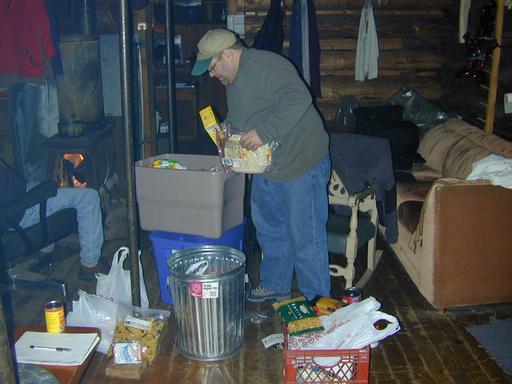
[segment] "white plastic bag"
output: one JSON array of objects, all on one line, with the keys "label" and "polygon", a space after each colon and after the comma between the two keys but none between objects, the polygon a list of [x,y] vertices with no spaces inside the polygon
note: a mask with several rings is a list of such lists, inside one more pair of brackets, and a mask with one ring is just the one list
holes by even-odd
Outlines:
[{"label": "white plastic bag", "polygon": [[[398,321],[395,317],[379,311],[372,311],[364,313],[355,313],[353,317],[349,317],[344,324],[332,328],[320,338],[311,344],[311,349],[317,349],[321,350],[328,349],[359,349],[383,339],[399,331],[400,327]],[[381,329],[377,329],[375,325],[380,321],[383,325]]]},{"label": "white plastic bag", "polygon": [[[320,317],[324,331],[315,333],[289,337],[289,349],[318,350],[359,349],[379,341],[399,331],[400,327],[398,321],[395,317],[379,311],[380,304],[373,296],[362,301],[342,308],[329,315]],[[344,382],[351,379],[355,371],[355,365],[350,358],[337,356],[323,357],[313,357],[314,364],[322,368],[323,372],[336,376]]]},{"label": "white plastic bag", "polygon": [[[123,269],[123,263],[129,254],[129,249],[126,247],[121,247],[115,252],[112,262],[111,268],[108,275],[97,273],[96,276],[97,281],[96,294],[114,301],[131,305],[132,301],[131,292],[131,288],[130,271]],[[146,289],[141,261],[140,262],[141,251],[138,252],[138,257],[140,284],[141,308],[149,308],[149,302]]]},{"label": "white plastic bag", "polygon": [[101,340],[97,347],[97,351],[106,354],[112,342],[117,323],[126,317],[127,311],[123,308],[119,307],[118,304],[100,296],[89,294],[79,289],[79,301],[73,301],[72,311],[68,313],[66,320],[67,325],[72,326],[94,327],[99,329]]}]

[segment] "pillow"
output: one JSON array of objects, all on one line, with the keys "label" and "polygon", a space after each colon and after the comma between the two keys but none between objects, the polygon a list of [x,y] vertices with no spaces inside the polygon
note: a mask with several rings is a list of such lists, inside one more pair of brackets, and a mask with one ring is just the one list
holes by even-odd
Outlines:
[{"label": "pillow", "polygon": [[457,143],[448,151],[442,170],[443,177],[453,177],[462,179],[466,179],[472,169],[473,162],[480,160],[489,155],[491,151],[482,146],[478,145],[470,136],[461,140]]},{"label": "pillow", "polygon": [[473,130],[468,133],[466,137],[455,144],[448,152],[446,156],[442,171],[443,177],[454,177],[462,179],[466,179],[472,170],[473,163],[482,159],[491,154],[495,154],[507,158],[512,158],[512,143],[506,141],[494,135],[489,134],[479,129]]},{"label": "pillow", "polygon": [[493,154],[507,158],[512,158],[512,142],[507,141],[495,135],[486,134],[483,138],[480,139],[480,144],[491,150]]},{"label": "pillow", "polygon": [[425,159],[428,166],[441,172],[442,170],[446,155],[453,145],[465,137],[451,128],[450,125],[451,119],[449,121],[433,128],[428,131],[420,142],[417,152]]}]

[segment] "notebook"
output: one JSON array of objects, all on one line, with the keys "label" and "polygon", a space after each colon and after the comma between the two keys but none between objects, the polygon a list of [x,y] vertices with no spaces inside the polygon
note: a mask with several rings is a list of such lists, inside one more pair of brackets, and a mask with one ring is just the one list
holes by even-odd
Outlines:
[{"label": "notebook", "polygon": [[100,339],[97,333],[65,333],[55,334],[43,332],[26,331],[15,344],[16,359],[18,363],[23,363],[47,365],[53,365],[68,366],[81,365],[95,348]]}]

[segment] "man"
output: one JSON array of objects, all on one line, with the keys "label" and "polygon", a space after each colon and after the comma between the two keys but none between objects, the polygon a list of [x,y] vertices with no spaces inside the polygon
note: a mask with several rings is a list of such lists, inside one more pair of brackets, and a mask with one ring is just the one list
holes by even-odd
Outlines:
[{"label": "man", "polygon": [[[108,272],[107,267],[99,262],[104,239],[101,210],[99,196],[97,191],[89,188],[58,188],[56,196],[47,199],[47,215],[68,208],[76,208],[80,246],[80,262],[79,279],[91,281],[95,279],[95,273],[100,272],[104,273]],[[24,179],[4,163],[0,163],[0,205],[8,204],[36,185],[27,184]],[[39,204],[29,208],[24,212],[19,213],[19,227],[26,228],[39,223]]]},{"label": "man", "polygon": [[252,179],[251,210],[258,240],[264,255],[260,268],[260,284],[251,290],[249,301],[259,302],[289,298],[295,270],[299,288],[309,301],[316,296],[330,296],[326,226],[328,214],[327,187],[330,176],[331,164],[328,149],[328,137],[320,117],[312,103],[312,98],[306,86],[291,63],[285,58],[275,53],[244,47],[235,34],[225,29],[212,29],[206,33],[198,43],[199,53],[191,74],[198,76],[208,71],[210,76],[219,79],[226,88],[228,108],[227,120],[233,129],[243,132],[240,142],[243,147],[253,151],[266,143],[278,142],[279,146],[274,152],[271,167],[262,174],[255,174]]}]

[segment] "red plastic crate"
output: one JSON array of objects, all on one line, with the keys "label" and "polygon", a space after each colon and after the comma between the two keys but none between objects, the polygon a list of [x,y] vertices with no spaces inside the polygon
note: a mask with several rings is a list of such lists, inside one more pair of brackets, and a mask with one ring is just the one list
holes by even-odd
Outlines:
[{"label": "red plastic crate", "polygon": [[[370,355],[370,348],[338,350],[288,350],[288,333],[285,326],[284,333],[284,384],[312,383],[367,384],[369,379]],[[330,362],[326,364],[317,358],[327,358],[325,357],[338,358],[338,362],[333,365]]]}]

